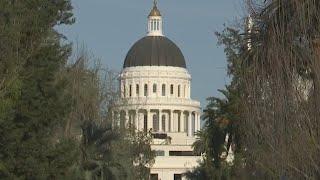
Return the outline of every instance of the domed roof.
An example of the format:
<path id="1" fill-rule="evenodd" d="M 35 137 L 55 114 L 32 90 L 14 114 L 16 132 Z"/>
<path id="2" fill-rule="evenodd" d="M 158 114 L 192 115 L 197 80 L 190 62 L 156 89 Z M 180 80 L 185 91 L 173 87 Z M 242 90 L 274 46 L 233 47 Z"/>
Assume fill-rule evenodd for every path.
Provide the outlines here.
<path id="1" fill-rule="evenodd" d="M 124 68 L 128 67 L 143 66 L 169 66 L 186 68 L 186 65 L 184 57 L 180 49 L 169 39 L 163 36 L 146 36 L 138 41 L 132 46 L 127 55 L 123 66 Z"/>
<path id="2" fill-rule="evenodd" d="M 154 0 L 154 4 L 153 8 L 150 13 L 149 16 L 149 17 L 152 16 L 161 16 L 161 14 L 157 7 L 157 2 L 158 1 Z"/>
<path id="3" fill-rule="evenodd" d="M 149 15 L 149 17 L 152 16 L 161 16 L 161 14 L 157 7 L 158 6 L 154 6 Z"/>

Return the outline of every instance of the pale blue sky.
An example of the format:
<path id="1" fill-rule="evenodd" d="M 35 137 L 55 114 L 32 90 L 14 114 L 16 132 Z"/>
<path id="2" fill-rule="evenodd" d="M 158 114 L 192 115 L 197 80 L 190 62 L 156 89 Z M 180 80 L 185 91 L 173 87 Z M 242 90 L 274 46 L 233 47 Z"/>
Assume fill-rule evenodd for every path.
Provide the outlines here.
<path id="1" fill-rule="evenodd" d="M 228 81 L 226 74 L 226 59 L 222 47 L 217 47 L 217 39 L 213 32 L 220 31 L 224 28 L 224 24 L 233 24 L 235 20 L 240 18 L 243 13 L 243 9 L 242 0 L 159 0 L 158 6 L 164 18 L 164 34 L 178 45 L 184 54 L 187 64 L 188 69 L 192 76 L 192 98 L 201 101 L 202 107 L 205 107 L 207 97 L 220 95 L 217 90 L 223 88 Z M 89 50 L 97 57 L 101 59 L 102 63 L 112 69 L 120 71 L 126 54 L 132 45 L 139 39 L 146 35 L 147 17 L 152 7 L 152 0 L 73 0 L 74 12 L 76 19 L 76 23 L 68 27 L 59 28 L 61 32 L 67 36 L 68 41 L 76 43 L 84 43 Z"/>

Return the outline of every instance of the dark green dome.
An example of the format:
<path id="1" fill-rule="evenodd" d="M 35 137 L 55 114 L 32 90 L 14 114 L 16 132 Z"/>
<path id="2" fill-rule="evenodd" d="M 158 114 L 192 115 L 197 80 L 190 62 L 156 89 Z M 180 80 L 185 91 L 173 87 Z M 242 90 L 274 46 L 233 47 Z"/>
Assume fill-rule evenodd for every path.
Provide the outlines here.
<path id="1" fill-rule="evenodd" d="M 176 46 L 174 42 L 167 38 L 162 36 L 146 36 L 138 41 L 132 46 L 127 55 L 123 66 L 124 68 L 128 67 L 143 66 L 166 66 L 179 67 L 186 68 L 186 65 L 184 57 L 180 49 Z"/>

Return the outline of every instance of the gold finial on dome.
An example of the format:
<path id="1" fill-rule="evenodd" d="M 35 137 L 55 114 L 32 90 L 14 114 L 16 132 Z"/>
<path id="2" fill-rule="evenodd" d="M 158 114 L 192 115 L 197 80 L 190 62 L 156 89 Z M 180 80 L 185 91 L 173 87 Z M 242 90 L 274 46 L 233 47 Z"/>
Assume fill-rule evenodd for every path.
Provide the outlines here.
<path id="1" fill-rule="evenodd" d="M 152 16 L 161 16 L 161 14 L 157 7 L 157 0 L 155 0 L 153 1 L 154 5 L 153 8 L 150 13 L 149 16 L 149 17 Z"/>

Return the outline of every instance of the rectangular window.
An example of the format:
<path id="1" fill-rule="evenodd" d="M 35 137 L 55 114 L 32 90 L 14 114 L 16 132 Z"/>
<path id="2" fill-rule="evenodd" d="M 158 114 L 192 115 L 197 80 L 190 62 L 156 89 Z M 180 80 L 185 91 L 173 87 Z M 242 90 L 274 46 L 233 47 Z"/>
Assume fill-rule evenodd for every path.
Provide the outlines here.
<path id="1" fill-rule="evenodd" d="M 158 156 L 165 156 L 165 151 L 157 150 L 159 151 L 155 151 L 155 155 Z"/>
<path id="2" fill-rule="evenodd" d="M 174 93 L 174 86 L 175 85 L 171 84 L 170 89 L 170 94 L 173 95 Z"/>
<path id="3" fill-rule="evenodd" d="M 180 90 L 181 86 L 179 84 L 178 89 L 178 97 L 180 97 Z"/>
<path id="4" fill-rule="evenodd" d="M 168 137 L 169 136 L 165 133 L 153 133 L 152 136 L 154 139 L 167 139 Z"/>
<path id="5" fill-rule="evenodd" d="M 195 156 L 193 152 L 194 151 L 169 151 L 169 156 Z"/>
<path id="6" fill-rule="evenodd" d="M 180 174 L 174 174 L 174 180 L 182 180 L 182 175 Z"/>
<path id="7" fill-rule="evenodd" d="M 136 84 L 136 95 L 139 96 L 139 84 Z"/>
<path id="8" fill-rule="evenodd" d="M 132 97 L 132 85 L 130 85 L 129 88 L 129 96 Z"/>
<path id="9" fill-rule="evenodd" d="M 158 174 L 151 174 L 150 176 L 150 180 L 158 180 Z"/>

